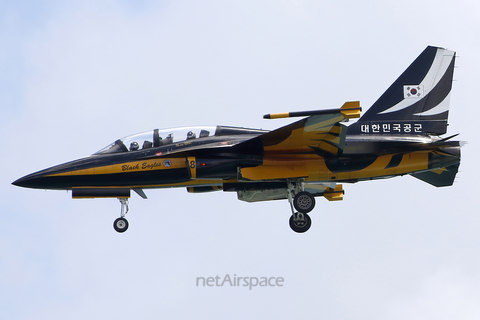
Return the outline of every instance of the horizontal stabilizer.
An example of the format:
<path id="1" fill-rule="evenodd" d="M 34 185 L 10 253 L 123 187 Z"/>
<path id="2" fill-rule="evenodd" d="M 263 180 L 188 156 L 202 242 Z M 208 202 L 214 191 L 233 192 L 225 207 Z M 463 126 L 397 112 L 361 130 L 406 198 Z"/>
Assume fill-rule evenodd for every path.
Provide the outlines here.
<path id="1" fill-rule="evenodd" d="M 453 185 L 455 177 L 458 171 L 459 164 L 455 164 L 448 167 L 429 171 L 420 173 L 410 174 L 414 177 L 430 184 L 434 186 L 439 187 L 449 186 Z"/>

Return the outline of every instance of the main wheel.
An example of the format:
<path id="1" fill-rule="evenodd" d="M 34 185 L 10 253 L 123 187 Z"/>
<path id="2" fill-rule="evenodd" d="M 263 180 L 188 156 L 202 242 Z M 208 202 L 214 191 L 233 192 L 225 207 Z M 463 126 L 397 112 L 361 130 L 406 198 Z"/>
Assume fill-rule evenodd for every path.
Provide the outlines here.
<path id="1" fill-rule="evenodd" d="M 125 232 L 128 228 L 129 225 L 127 220 L 126 219 L 121 217 L 122 218 L 118 218 L 115 220 L 113 225 L 115 230 L 120 233 L 121 233 Z"/>
<path id="2" fill-rule="evenodd" d="M 311 226 L 311 219 L 308 214 L 302 213 L 295 213 L 295 219 L 293 215 L 290 218 L 289 223 L 292 230 L 298 233 L 303 233 L 307 231 Z"/>
<path id="3" fill-rule="evenodd" d="M 298 212 L 305 213 L 312 211 L 315 206 L 315 200 L 314 196 L 310 194 L 311 193 L 305 191 L 301 191 L 295 195 L 293 203 L 295 208 Z"/>

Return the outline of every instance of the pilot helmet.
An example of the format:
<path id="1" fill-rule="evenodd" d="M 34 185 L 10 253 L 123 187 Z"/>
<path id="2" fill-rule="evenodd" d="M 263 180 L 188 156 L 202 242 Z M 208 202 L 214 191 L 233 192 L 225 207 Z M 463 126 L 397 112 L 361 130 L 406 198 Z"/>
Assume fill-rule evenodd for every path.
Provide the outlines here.
<path id="1" fill-rule="evenodd" d="M 132 142 L 130 145 L 130 151 L 135 151 L 139 149 L 139 144 L 136 142 Z"/>
<path id="2" fill-rule="evenodd" d="M 192 139 L 196 138 L 196 134 L 192 131 L 189 131 L 187 134 L 187 141 L 188 139 Z"/>

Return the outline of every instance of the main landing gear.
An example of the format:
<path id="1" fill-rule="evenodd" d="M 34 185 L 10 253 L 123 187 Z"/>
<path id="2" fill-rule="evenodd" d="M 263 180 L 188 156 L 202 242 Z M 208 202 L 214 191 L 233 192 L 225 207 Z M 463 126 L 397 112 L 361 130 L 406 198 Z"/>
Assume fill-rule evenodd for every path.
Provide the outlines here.
<path id="1" fill-rule="evenodd" d="M 121 233 L 125 232 L 128 228 L 129 225 L 127 219 L 126 221 L 125 216 L 128 212 L 128 198 L 118 198 L 121 204 L 121 217 L 116 219 L 113 224 L 114 228 L 117 232 Z"/>
<path id="2" fill-rule="evenodd" d="M 288 181 L 287 195 L 290 205 L 292 213 L 291 218 L 290 216 L 289 224 L 292 230 L 298 233 L 304 233 L 310 228 L 311 224 L 311 218 L 307 213 L 313 210 L 315 206 L 315 197 L 308 192 L 304 191 L 304 183 L 297 183 L 297 187 L 294 187 L 292 182 Z M 297 211 L 296 213 L 295 208 Z"/>

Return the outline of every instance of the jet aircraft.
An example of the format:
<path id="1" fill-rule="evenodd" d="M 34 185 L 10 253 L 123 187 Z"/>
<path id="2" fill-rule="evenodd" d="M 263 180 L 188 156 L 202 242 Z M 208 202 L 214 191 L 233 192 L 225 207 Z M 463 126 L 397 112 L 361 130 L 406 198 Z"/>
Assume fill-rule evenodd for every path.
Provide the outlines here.
<path id="1" fill-rule="evenodd" d="M 189 127 L 169 129 L 157 129 L 119 139 L 91 156 L 56 166 L 28 175 L 12 183 L 18 186 L 41 189 L 71 190 L 73 198 L 118 198 L 121 203 L 120 217 L 114 221 L 114 229 L 121 233 L 128 229 L 126 217 L 131 190 L 146 199 L 145 189 L 183 187 L 192 193 L 216 191 L 236 192 L 239 200 L 250 202 L 287 199 L 291 207 L 290 226 L 295 232 L 303 233 L 311 227 L 311 219 L 308 214 L 315 207 L 315 197 L 323 197 L 330 201 L 342 200 L 344 196 L 343 184 L 406 175 L 410 175 L 437 187 L 452 186 L 459 167 L 461 142 L 450 140 L 455 136 L 441 137 L 446 133 L 455 57 L 455 52 L 429 45 L 416 59 L 362 116 L 359 102 L 346 102 L 341 108 L 265 115 L 266 119 L 302 117 L 297 121 L 272 131 L 228 126 Z M 360 118 L 349 126 L 344 123 L 353 118 Z"/>

